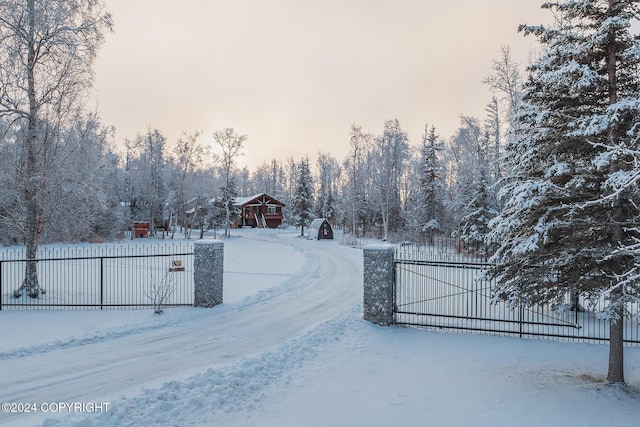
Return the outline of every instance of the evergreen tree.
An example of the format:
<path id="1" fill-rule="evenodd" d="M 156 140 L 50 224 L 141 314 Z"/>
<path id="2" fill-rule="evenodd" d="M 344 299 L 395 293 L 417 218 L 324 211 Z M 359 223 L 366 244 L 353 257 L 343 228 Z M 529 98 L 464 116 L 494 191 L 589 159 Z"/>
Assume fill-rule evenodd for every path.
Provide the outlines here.
<path id="1" fill-rule="evenodd" d="M 545 3 L 543 7 L 552 10 L 557 18 L 555 26 L 521 26 L 523 33 L 537 35 L 544 48 L 543 56 L 529 68 L 529 79 L 525 86 L 524 105 L 520 118 L 518 139 L 508 147 L 513 159 L 513 168 L 503 190 L 505 201 L 503 212 L 493 225 L 502 243 L 494 258 L 497 265 L 489 272 L 499 283 L 496 297 L 507 301 L 514 306 L 520 304 L 553 303 L 561 309 L 568 307 L 567 300 L 578 293 L 593 302 L 604 299 L 608 306 L 601 315 L 611 321 L 608 381 L 615 384 L 624 383 L 623 356 L 623 318 L 628 302 L 638 300 L 638 280 L 627 280 L 636 269 L 639 254 L 631 250 L 640 238 L 637 225 L 640 197 L 636 186 L 619 186 L 620 182 L 637 173 L 637 159 L 623 150 L 638 150 L 639 115 L 638 90 L 639 42 L 630 32 L 630 22 L 640 16 L 637 0 L 573 0 L 560 3 Z"/>
<path id="2" fill-rule="evenodd" d="M 488 104 L 485 110 L 487 114 L 485 121 L 485 136 L 487 144 L 487 157 L 486 161 L 490 164 L 492 179 L 494 182 L 498 182 L 503 178 L 502 159 L 502 148 L 503 144 L 502 137 L 502 121 L 500 117 L 500 107 L 497 99 L 494 95 Z"/>
<path id="3" fill-rule="evenodd" d="M 423 214 L 420 226 L 422 232 L 426 235 L 428 243 L 433 244 L 433 238 L 435 234 L 443 231 L 443 226 L 444 206 L 443 201 L 444 193 L 443 189 L 444 169 L 440 156 L 445 147 L 439 139 L 435 132 L 435 127 L 426 125 L 423 137 L 422 145 L 420 149 L 419 172 L 419 200 L 418 204 Z"/>
<path id="4" fill-rule="evenodd" d="M 283 200 L 286 205 L 292 208 L 292 214 L 287 216 L 283 217 L 283 224 L 296 226 L 297 219 L 295 212 L 295 197 L 296 189 L 299 183 L 298 176 L 299 165 L 292 156 L 286 159 L 286 163 L 283 168 Z"/>
<path id="5" fill-rule="evenodd" d="M 304 228 L 310 221 L 312 217 L 312 211 L 314 203 L 313 198 L 313 183 L 309 165 L 309 160 L 305 156 L 298 165 L 297 176 L 297 183 L 293 198 L 293 204 L 295 220 L 295 225 L 301 227 L 301 236 L 304 236 Z"/>
<path id="6" fill-rule="evenodd" d="M 489 178 L 486 167 L 480 171 L 480 176 L 477 183 L 474 187 L 475 191 L 473 197 L 466 205 L 464 210 L 465 214 L 462 218 L 461 222 L 453 233 L 464 242 L 466 250 L 479 255 L 485 256 L 491 254 L 495 249 L 496 245 L 494 240 L 491 235 L 489 224 L 499 213 L 494 195 L 491 189 Z"/>
<path id="7" fill-rule="evenodd" d="M 477 188 L 481 181 L 481 171 L 486 168 L 486 138 L 483 138 L 483 131 L 478 119 L 462 115 L 460 128 L 452 138 L 446 152 L 448 180 L 449 184 L 449 195 L 447 209 L 451 214 L 448 219 L 450 230 L 459 231 L 460 225 L 464 222 L 463 217 L 469 213 L 467 210 L 477 194 Z"/>
<path id="8" fill-rule="evenodd" d="M 330 223 L 334 222 L 336 215 L 336 201 L 334 197 L 336 182 L 341 172 L 337 160 L 328 154 L 320 153 L 317 160 L 318 174 L 318 181 L 319 185 L 315 210 L 319 218 L 326 218 Z"/>
<path id="9" fill-rule="evenodd" d="M 224 221 L 216 222 L 216 225 L 220 223 L 225 225 L 224 226 L 225 231 L 224 238 L 230 237 L 230 220 L 231 216 L 236 214 L 234 207 L 235 200 L 238 194 L 235 177 L 231 176 L 224 186 L 219 188 L 220 192 L 220 195 L 215 205 L 221 207 L 224 213 Z"/>
<path id="10" fill-rule="evenodd" d="M 495 180 L 491 171 L 494 157 L 492 150 L 494 146 L 488 132 L 485 137 L 478 140 L 475 146 L 475 172 L 470 183 L 471 192 L 470 197 L 463 209 L 463 215 L 453 234 L 461 239 L 468 251 L 484 256 L 492 253 L 495 248 L 494 242 L 490 235 L 489 223 L 499 214 L 497 203 L 493 187 Z"/>

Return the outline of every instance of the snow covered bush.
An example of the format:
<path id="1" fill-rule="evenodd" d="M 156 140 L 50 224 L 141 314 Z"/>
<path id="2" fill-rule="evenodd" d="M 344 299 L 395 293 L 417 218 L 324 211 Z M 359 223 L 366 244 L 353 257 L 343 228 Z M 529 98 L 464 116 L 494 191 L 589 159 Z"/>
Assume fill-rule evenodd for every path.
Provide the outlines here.
<path id="1" fill-rule="evenodd" d="M 153 280 L 153 276 L 152 278 L 149 290 L 146 293 L 146 295 L 153 305 L 154 313 L 157 314 L 163 314 L 165 306 L 174 292 L 176 284 L 175 274 L 167 270 L 159 280 Z"/>

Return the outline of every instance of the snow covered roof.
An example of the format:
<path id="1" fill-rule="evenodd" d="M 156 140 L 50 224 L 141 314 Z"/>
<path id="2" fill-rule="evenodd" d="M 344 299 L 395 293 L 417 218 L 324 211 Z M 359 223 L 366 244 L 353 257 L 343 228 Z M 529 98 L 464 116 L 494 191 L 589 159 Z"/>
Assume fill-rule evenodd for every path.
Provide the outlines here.
<path id="1" fill-rule="evenodd" d="M 320 239 L 320 230 L 323 230 L 323 239 L 333 239 L 333 232 L 329 223 L 325 218 L 316 218 L 311 222 L 307 228 L 307 238 L 316 238 Z"/>
<path id="2" fill-rule="evenodd" d="M 282 206 L 286 205 L 273 197 L 265 193 L 260 193 L 251 196 L 245 197 L 236 197 L 234 202 L 234 206 L 241 206 L 246 205 L 254 201 L 260 203 L 264 202 L 267 203 L 273 203 L 278 204 Z"/>
<path id="3" fill-rule="evenodd" d="M 317 229 L 321 226 L 323 222 L 328 221 L 324 218 L 315 218 L 310 224 L 308 228 L 312 228 Z"/>

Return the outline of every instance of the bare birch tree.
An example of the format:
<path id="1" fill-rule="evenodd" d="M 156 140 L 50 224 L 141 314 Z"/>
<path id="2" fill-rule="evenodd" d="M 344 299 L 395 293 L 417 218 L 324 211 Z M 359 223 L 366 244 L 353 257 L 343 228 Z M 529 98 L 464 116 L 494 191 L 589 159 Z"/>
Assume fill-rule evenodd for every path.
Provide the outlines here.
<path id="1" fill-rule="evenodd" d="M 5 0 L 0 3 L 0 99 L 0 115 L 9 117 L 13 127 L 19 130 L 21 140 L 23 161 L 19 181 L 23 195 L 26 254 L 27 259 L 24 282 L 13 294 L 18 298 L 25 291 L 35 299 L 41 294 L 36 267 L 37 251 L 43 229 L 43 220 L 46 214 L 44 200 L 47 191 L 48 163 L 59 130 L 72 118 L 67 116 L 79 107 L 79 103 L 92 83 L 92 65 L 99 47 L 103 41 L 105 32 L 111 29 L 112 21 L 100 0 Z"/>
<path id="2" fill-rule="evenodd" d="M 222 157 L 219 159 L 222 165 L 223 185 L 221 189 L 222 193 L 222 199 L 225 209 L 225 237 L 230 237 L 230 217 L 231 209 L 237 193 L 235 186 L 234 170 L 235 168 L 235 159 L 241 155 L 244 142 L 247 138 L 247 135 L 238 135 L 233 128 L 227 128 L 221 131 L 217 131 L 213 134 L 216 144 L 222 149 Z"/>
<path id="3" fill-rule="evenodd" d="M 401 204 L 399 183 L 409 156 L 408 135 L 401 129 L 398 119 L 386 120 L 383 134 L 375 139 L 373 149 L 369 154 L 369 162 L 372 169 L 372 179 L 380 217 L 382 221 L 383 231 L 382 239 L 386 241 L 389 237 L 390 229 L 397 230 L 400 217 Z"/>
<path id="4" fill-rule="evenodd" d="M 188 175 L 192 174 L 196 168 L 202 164 L 202 158 L 204 154 L 204 147 L 200 144 L 198 140 L 201 132 L 195 132 L 191 134 L 184 133 L 183 136 L 178 139 L 177 144 L 174 150 L 176 167 L 179 175 L 178 180 L 178 191 L 177 210 L 178 221 L 182 227 L 185 221 L 186 203 L 186 196 L 185 183 Z M 174 231 L 172 228 L 172 238 Z"/>

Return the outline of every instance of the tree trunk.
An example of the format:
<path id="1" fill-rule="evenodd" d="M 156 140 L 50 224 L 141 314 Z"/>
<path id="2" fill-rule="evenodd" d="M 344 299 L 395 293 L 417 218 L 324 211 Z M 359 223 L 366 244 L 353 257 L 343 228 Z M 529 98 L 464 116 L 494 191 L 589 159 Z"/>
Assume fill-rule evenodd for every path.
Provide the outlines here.
<path id="1" fill-rule="evenodd" d="M 579 302 L 579 298 L 580 294 L 576 291 L 572 291 L 570 294 L 570 298 L 569 307 L 570 311 L 583 312 L 585 311 L 584 307 L 581 306 Z"/>
<path id="2" fill-rule="evenodd" d="M 622 297 L 622 289 L 618 287 L 611 292 L 611 304 L 615 304 L 615 318 L 611 319 L 610 325 L 609 362 L 607 381 L 611 384 L 619 385 L 624 384 L 624 343 L 623 339 L 624 323 L 624 316 L 623 307 L 620 301 Z M 609 34 L 607 45 L 607 70 L 609 97 L 609 105 L 615 105 L 618 101 L 618 83 L 617 74 L 618 60 L 615 31 L 611 30 Z M 613 215 L 613 219 L 617 222 L 613 224 L 612 243 L 616 246 L 623 240 L 623 231 L 621 226 L 618 221 L 624 220 L 625 215 L 618 199 Z M 618 137 L 618 123 L 614 122 L 610 125 L 609 132 L 609 138 L 612 145 L 616 144 Z M 609 0 L 608 7 L 610 11 L 615 9 L 618 0 Z M 620 272 L 622 266 L 618 267 L 616 273 Z"/>
<path id="3" fill-rule="evenodd" d="M 613 288 L 610 294 L 610 304 L 614 306 L 614 315 L 610 322 L 609 355 L 609 362 L 607 378 L 608 383 L 614 385 L 624 385 L 624 317 L 624 312 L 623 289 L 619 286 Z M 618 244 L 622 241 L 623 231 L 622 226 L 613 223 L 612 232 L 613 241 Z M 621 216 L 622 210 L 619 201 L 615 208 L 613 218 L 617 222 Z M 622 262 L 618 260 L 614 270 L 616 277 L 623 269 Z"/>
<path id="4" fill-rule="evenodd" d="M 225 232 L 224 236 L 225 238 L 229 238 L 231 234 L 230 231 L 230 209 L 228 205 L 229 202 L 226 202 L 225 207 Z"/>
<path id="5" fill-rule="evenodd" d="M 26 139 L 27 152 L 24 193 L 26 208 L 26 231 L 25 236 L 26 256 L 25 275 L 24 280 L 20 288 L 14 291 L 14 297 L 20 297 L 25 290 L 31 298 L 37 298 L 40 293 L 37 271 L 37 253 L 41 226 L 39 217 L 41 210 L 38 194 L 41 185 L 37 163 L 38 125 L 38 109 L 36 95 L 34 70 L 36 58 L 35 48 L 33 42 L 35 27 L 35 7 L 34 0 L 28 0 L 28 27 L 30 43 L 28 53 L 27 76 L 29 107 L 28 125 Z"/>
<path id="6" fill-rule="evenodd" d="M 610 326 L 609 361 L 607 380 L 608 383 L 614 385 L 622 385 L 625 383 L 624 374 L 624 343 L 623 339 L 624 323 L 624 319 L 622 311 L 620 307 L 615 313 L 620 317 L 616 320 L 611 319 Z"/>

